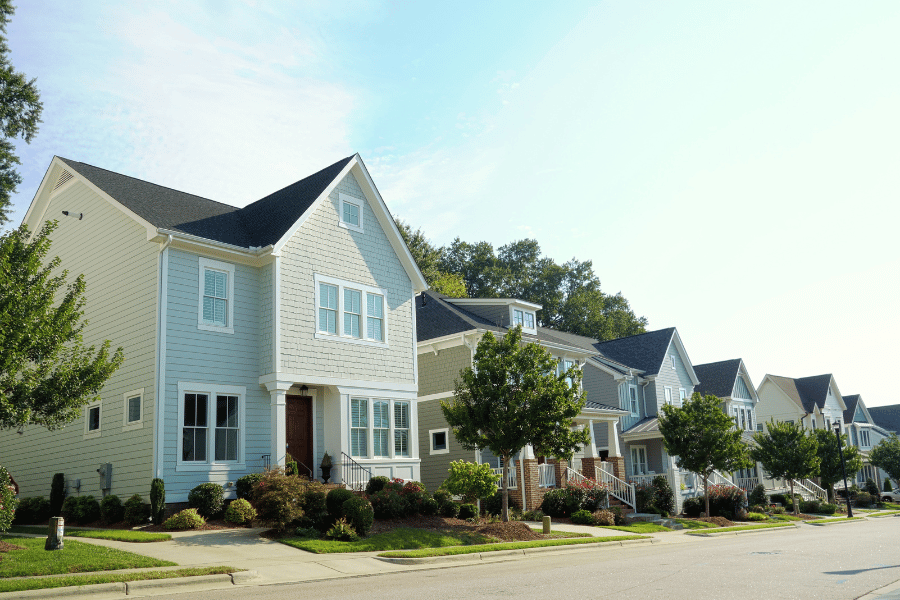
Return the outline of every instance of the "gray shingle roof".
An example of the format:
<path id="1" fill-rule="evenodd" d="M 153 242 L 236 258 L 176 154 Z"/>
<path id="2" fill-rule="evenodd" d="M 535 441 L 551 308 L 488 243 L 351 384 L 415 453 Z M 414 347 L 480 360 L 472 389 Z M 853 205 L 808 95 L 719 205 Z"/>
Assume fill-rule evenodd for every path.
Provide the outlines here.
<path id="1" fill-rule="evenodd" d="M 812 413 L 817 405 L 820 409 L 824 407 L 828 386 L 832 377 L 830 373 L 821 375 L 806 377 L 799 379 L 770 375 L 770 378 L 807 413 Z"/>
<path id="2" fill-rule="evenodd" d="M 667 328 L 659 330 L 598 343 L 594 346 L 600 354 L 622 364 L 644 371 L 648 375 L 657 374 L 664 360 L 676 328 Z"/>
<path id="3" fill-rule="evenodd" d="M 847 408 L 843 413 L 843 423 L 852 423 L 856 409 L 860 399 L 860 394 L 854 394 L 856 395 L 841 396 Z"/>
<path id="4" fill-rule="evenodd" d="M 659 433 L 659 426 L 658 417 L 654 416 L 652 417 L 647 417 L 635 424 L 627 430 L 621 433 L 623 435 L 643 434 L 650 433 Z"/>
<path id="5" fill-rule="evenodd" d="M 694 365 L 694 370 L 700 382 L 695 388 L 695 392 L 699 392 L 703 395 L 713 395 L 722 398 L 732 396 L 735 381 L 738 375 L 741 359 L 732 359 L 724 361 L 699 365 Z"/>
<path id="6" fill-rule="evenodd" d="M 600 403 L 588 399 L 585 403 L 585 407 L 583 408 L 590 409 L 608 411 L 614 411 L 618 413 L 625 414 L 629 411 L 624 410 L 619 407 L 611 406 Z"/>
<path id="7" fill-rule="evenodd" d="M 900 405 L 889 405 L 891 406 L 868 407 L 868 412 L 877 425 L 887 430 L 900 434 Z"/>
<path id="8" fill-rule="evenodd" d="M 328 186 L 353 157 L 343 159 L 299 181 L 242 208 L 235 207 L 65 158 L 60 159 L 118 202 L 157 228 L 169 229 L 241 247 L 261 247 L 276 243 L 290 228 Z"/>

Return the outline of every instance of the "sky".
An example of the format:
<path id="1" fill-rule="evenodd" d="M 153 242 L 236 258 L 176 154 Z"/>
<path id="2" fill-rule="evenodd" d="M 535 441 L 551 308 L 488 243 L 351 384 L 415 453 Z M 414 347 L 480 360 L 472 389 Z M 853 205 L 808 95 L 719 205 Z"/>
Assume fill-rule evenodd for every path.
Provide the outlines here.
<path id="1" fill-rule="evenodd" d="M 694 365 L 742 357 L 757 385 L 766 373 L 795 377 L 832 373 L 843 395 L 861 394 L 868 407 L 899 403 L 892 382 L 900 333 L 900 255 L 894 223 L 899 215 L 896 171 L 900 160 L 900 2 L 841 2 L 432 2 L 94 1 L 87 3 L 33 0 L 21 2 L 7 30 L 12 64 L 37 81 L 44 105 L 42 129 L 30 145 L 17 144 L 23 181 L 14 197 L 13 222 L 21 221 L 54 154 L 241 207 L 358 151 L 390 210 L 442 246 L 455 238 L 498 246 L 523 238 L 537 238 L 545 254 L 557 260 L 591 260 L 607 294 L 621 291 L 652 329 L 676 326 Z"/>

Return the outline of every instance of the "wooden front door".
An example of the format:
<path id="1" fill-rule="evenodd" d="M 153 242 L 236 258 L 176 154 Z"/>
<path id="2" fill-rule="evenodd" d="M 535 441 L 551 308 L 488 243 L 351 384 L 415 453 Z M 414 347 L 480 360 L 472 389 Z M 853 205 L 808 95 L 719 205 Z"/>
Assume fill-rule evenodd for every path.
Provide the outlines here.
<path id="1" fill-rule="evenodd" d="M 307 396 L 286 395 L 286 431 L 287 451 L 300 465 L 300 474 L 308 474 L 307 468 L 312 470 L 315 477 L 315 467 L 312 463 L 313 459 L 313 433 L 312 398 Z"/>

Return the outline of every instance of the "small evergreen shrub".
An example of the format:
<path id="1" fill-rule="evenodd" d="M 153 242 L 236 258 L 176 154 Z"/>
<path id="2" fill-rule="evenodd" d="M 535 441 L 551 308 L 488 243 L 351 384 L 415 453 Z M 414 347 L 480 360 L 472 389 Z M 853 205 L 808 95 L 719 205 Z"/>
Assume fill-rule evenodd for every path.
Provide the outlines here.
<path id="1" fill-rule="evenodd" d="M 322 533 L 329 528 L 334 520 L 328 512 L 327 507 L 326 494 L 322 485 L 318 482 L 310 481 L 306 490 L 301 496 L 300 505 L 304 515 L 297 522 L 299 527 L 313 528 Z"/>
<path id="2" fill-rule="evenodd" d="M 870 507 L 873 503 L 873 497 L 867 492 L 862 491 L 857 493 L 855 502 L 856 506 L 863 507 Z"/>
<path id="3" fill-rule="evenodd" d="M 771 509 L 773 514 L 783 514 L 787 511 L 786 510 L 783 506 L 776 506 Z"/>
<path id="4" fill-rule="evenodd" d="M 615 525 L 624 525 L 626 522 L 622 508 L 618 506 L 614 506 L 609 509 L 613 514 Z"/>
<path id="5" fill-rule="evenodd" d="M 675 496 L 668 479 L 665 475 L 658 475 L 650 482 L 655 489 L 655 497 L 653 505 L 660 510 L 660 514 L 667 516 L 675 511 Z"/>
<path id="6" fill-rule="evenodd" d="M 224 507 L 224 490 L 222 486 L 215 483 L 210 482 L 203 483 L 193 488 L 188 495 L 188 503 L 190 508 L 195 508 L 200 515 L 207 519 L 213 518 L 221 513 Z"/>
<path id="7" fill-rule="evenodd" d="M 593 514 L 594 524 L 601 526 L 614 526 L 616 523 L 615 514 L 609 510 L 604 509 L 594 512 Z"/>
<path id="8" fill-rule="evenodd" d="M 165 488 L 164 481 L 159 478 L 154 478 L 151 482 L 150 500 L 151 510 L 151 518 L 154 523 L 162 523 L 165 519 L 166 506 L 165 505 Z"/>
<path id="9" fill-rule="evenodd" d="M 460 505 L 454 502 L 450 502 L 442 506 L 440 510 L 442 516 L 450 518 L 455 518 L 459 515 L 460 509 Z"/>
<path id="10" fill-rule="evenodd" d="M 768 516 L 764 513 L 752 512 L 748 512 L 745 518 L 746 521 L 764 521 L 768 520 Z"/>
<path id="11" fill-rule="evenodd" d="M 406 499 L 401 496 L 398 490 L 387 487 L 371 495 L 369 499 L 373 507 L 375 518 L 381 520 L 401 518 L 407 514 L 408 506 Z"/>
<path id="12" fill-rule="evenodd" d="M 441 488 L 435 491 L 433 495 L 433 499 L 441 506 L 447 503 L 452 502 L 452 494 L 445 489 Z"/>
<path id="13" fill-rule="evenodd" d="M 572 523 L 582 525 L 594 525 L 595 523 L 593 515 L 589 510 L 581 509 L 572 513 L 571 518 Z"/>
<path id="14" fill-rule="evenodd" d="M 326 496 L 326 505 L 328 513 L 336 520 L 342 516 L 342 507 L 345 502 L 355 496 L 352 492 L 343 488 L 336 488 L 329 491 Z"/>
<path id="15" fill-rule="evenodd" d="M 755 506 L 759 505 L 764 506 L 768 504 L 768 500 L 765 493 L 765 488 L 763 484 L 759 484 L 754 487 L 749 496 L 748 499 L 749 504 Z"/>
<path id="16" fill-rule="evenodd" d="M 325 538 L 339 541 L 353 541 L 359 538 L 351 525 L 342 517 L 335 522 L 333 526 L 325 533 Z"/>
<path id="17" fill-rule="evenodd" d="M 229 503 L 225 513 L 224 519 L 231 524 L 242 525 L 251 522 L 256 516 L 256 511 L 246 499 L 237 499 Z"/>
<path id="18" fill-rule="evenodd" d="M 475 504 L 470 503 L 460 504 L 459 514 L 458 512 L 458 518 L 463 519 L 470 519 L 474 518 L 478 516 L 478 510 Z"/>
<path id="19" fill-rule="evenodd" d="M 540 509 L 533 510 L 524 512 L 522 516 L 523 520 L 530 521 L 535 521 L 540 522 L 543 520 L 544 514 Z"/>
<path id="20" fill-rule="evenodd" d="M 685 515 L 691 518 L 698 518 L 705 510 L 705 501 L 703 496 L 699 496 L 697 497 L 691 497 L 684 500 L 683 505 L 683 511 Z"/>
<path id="21" fill-rule="evenodd" d="M 656 505 L 656 488 L 651 483 L 643 482 L 639 482 L 634 485 L 635 493 L 636 512 L 641 513 L 646 513 L 648 507 Z"/>
<path id="22" fill-rule="evenodd" d="M 61 512 L 66 521 L 79 524 L 81 525 L 91 523 L 100 519 L 100 505 L 93 496 L 70 496 L 64 501 Z"/>
<path id="23" fill-rule="evenodd" d="M 374 520 L 374 510 L 371 503 L 367 500 L 358 496 L 354 496 L 344 502 L 342 506 L 343 517 L 358 535 L 362 537 L 366 536 L 372 525 Z"/>
<path id="24" fill-rule="evenodd" d="M 876 484 L 872 478 L 867 478 L 864 486 L 864 490 L 872 496 L 877 501 L 880 496 L 877 484 Z"/>
<path id="25" fill-rule="evenodd" d="M 127 524 L 132 526 L 146 523 L 150 515 L 150 508 L 149 504 L 145 504 L 142 498 L 139 494 L 135 494 L 124 503 L 124 519 Z"/>
<path id="26" fill-rule="evenodd" d="M 893 490 L 891 480 L 886 478 L 883 483 L 883 491 L 888 492 L 894 491 Z"/>
<path id="27" fill-rule="evenodd" d="M 108 524 L 121 522 L 124 518 L 124 508 L 122 503 L 118 496 L 114 495 L 108 495 L 101 500 L 100 507 L 100 511 L 103 521 Z"/>
<path id="28" fill-rule="evenodd" d="M 422 506 L 421 513 L 426 516 L 433 516 L 438 514 L 440 507 L 439 503 L 433 498 L 426 498 L 423 502 Z"/>
<path id="29" fill-rule="evenodd" d="M 837 505 L 828 503 L 823 503 L 819 505 L 817 512 L 819 514 L 832 515 L 837 512 Z"/>
<path id="30" fill-rule="evenodd" d="M 252 473 L 238 478 L 236 482 L 236 494 L 238 499 L 243 498 L 252 501 L 254 489 L 262 479 L 264 475 L 263 473 Z"/>
<path id="31" fill-rule="evenodd" d="M 485 513 L 493 515 L 500 515 L 502 511 L 502 490 L 498 490 L 495 494 L 482 501 L 482 508 Z M 508 506 L 511 512 L 517 507 L 516 500 L 516 496 L 511 489 L 508 496 Z"/>
<path id="32" fill-rule="evenodd" d="M 177 513 L 165 521 L 163 525 L 165 529 L 179 531 L 191 529 L 201 529 L 206 523 L 205 519 L 200 515 L 196 509 L 192 508 L 188 508 Z"/>
<path id="33" fill-rule="evenodd" d="M 297 476 L 299 473 L 299 469 L 297 461 L 287 461 L 285 467 L 285 474 L 289 476 Z"/>
<path id="34" fill-rule="evenodd" d="M 750 508 L 750 512 L 763 513 L 769 512 L 766 506 L 764 505 L 754 505 Z"/>
<path id="35" fill-rule="evenodd" d="M 295 529 L 294 535 L 298 537 L 304 538 L 317 539 L 320 537 L 320 533 L 318 529 L 314 528 L 300 526 Z"/>
<path id="36" fill-rule="evenodd" d="M 61 512 L 62 506 L 66 497 L 66 488 L 65 477 L 63 473 L 56 473 L 52 479 L 49 501 L 50 507 L 50 517 L 57 516 L 61 516 Z"/>
<path id="37" fill-rule="evenodd" d="M 13 524 L 19 525 L 34 524 L 44 524 L 50 517 L 50 503 L 46 498 L 40 497 L 33 497 L 29 498 L 24 498 L 20 500 L 14 516 Z"/>
<path id="38" fill-rule="evenodd" d="M 377 492 L 381 491 L 390 480 L 387 476 L 375 476 L 370 479 L 366 486 L 365 491 L 366 495 L 369 496 Z"/>
<path id="39" fill-rule="evenodd" d="M 816 500 L 812 500 L 810 501 L 804 501 L 800 503 L 800 511 L 803 513 L 817 513 L 820 507 L 820 503 Z"/>
<path id="40" fill-rule="evenodd" d="M 572 494 L 568 494 L 565 488 L 549 489 L 544 495 L 540 508 L 547 515 L 554 517 L 569 517 L 575 511 L 579 509 L 584 495 Z"/>

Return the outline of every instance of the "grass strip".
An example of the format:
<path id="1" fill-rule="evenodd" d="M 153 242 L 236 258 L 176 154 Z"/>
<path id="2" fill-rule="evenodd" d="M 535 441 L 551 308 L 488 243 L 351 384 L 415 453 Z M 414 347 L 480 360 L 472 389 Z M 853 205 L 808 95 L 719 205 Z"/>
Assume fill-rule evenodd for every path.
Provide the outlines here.
<path id="1" fill-rule="evenodd" d="M 66 529 L 64 537 L 90 538 L 135 543 L 142 543 L 168 541 L 172 539 L 171 534 L 157 533 L 130 530 L 86 529 Z M 10 529 L 10 533 L 20 533 L 42 535 L 47 535 L 47 528 L 39 526 L 14 526 Z"/>
<path id="2" fill-rule="evenodd" d="M 892 511 L 884 512 L 877 514 L 870 515 L 868 516 L 877 517 L 881 517 L 894 516 L 900 514 L 900 510 L 894 510 Z"/>
<path id="3" fill-rule="evenodd" d="M 807 524 L 818 525 L 831 525 L 851 521 L 864 520 L 864 517 L 854 517 L 850 518 L 842 517 L 826 519 L 820 519 L 810 520 L 806 521 Z"/>
<path id="4" fill-rule="evenodd" d="M 670 518 L 670 520 L 680 524 L 686 529 L 690 530 L 699 529 L 715 528 L 718 526 L 713 523 L 703 521 L 699 521 L 690 519 Z"/>
<path id="5" fill-rule="evenodd" d="M 479 553 L 497 551 L 543 547 L 607 543 L 626 540 L 649 539 L 645 536 L 631 535 L 627 536 L 617 536 L 563 539 L 543 540 L 520 542 L 513 542 L 473 546 L 461 546 L 437 548 L 429 548 L 416 550 L 385 552 L 377 556 L 387 558 L 421 558 Z"/>
<path id="6" fill-rule="evenodd" d="M 492 542 L 494 539 L 482 535 L 465 533 L 462 534 L 448 531 L 429 531 L 413 528 L 398 528 L 391 531 L 379 534 L 360 540 L 349 542 L 307 538 L 289 537 L 278 539 L 282 543 L 309 552 L 318 554 L 380 551 L 474 545 L 480 545 Z"/>
<path id="7" fill-rule="evenodd" d="M 178 566 L 173 562 L 160 560 L 120 550 L 73 540 L 65 540 L 63 549 L 51 551 L 44 551 L 45 538 L 20 538 L 0 535 L 2 541 L 24 547 L 22 550 L 13 550 L 3 555 L 3 559 L 0 563 L 0 578 L 21 577 L 140 568 Z"/>
<path id="8" fill-rule="evenodd" d="M 20 579 L 0 581 L 0 593 L 40 589 L 50 589 L 62 587 L 79 586 L 107 583 L 128 582 L 147 580 L 176 578 L 197 576 L 234 573 L 241 570 L 226 566 L 208 567 L 186 568 L 168 571 L 153 571 L 122 574 L 112 573 L 106 574 L 70 575 L 55 577 Z"/>
<path id="9" fill-rule="evenodd" d="M 731 532 L 749 530 L 788 527 L 793 526 L 793 523 L 761 523 L 759 524 L 718 528 L 707 531 L 701 531 L 689 532 L 688 535 L 703 535 L 703 536 L 715 534 L 723 532 Z"/>
<path id="10" fill-rule="evenodd" d="M 577 532 L 561 531 L 555 531 L 551 530 L 550 534 L 545 534 L 552 538 L 570 538 L 593 537 L 590 533 Z M 533 526 L 532 530 L 538 533 L 542 533 L 543 529 L 541 528 L 534 528 Z"/>
<path id="11" fill-rule="evenodd" d="M 642 534 L 673 531 L 669 528 L 655 523 L 647 522 L 636 522 L 629 525 L 619 526 L 605 526 L 599 528 L 601 529 L 622 531 L 637 534 Z"/>

